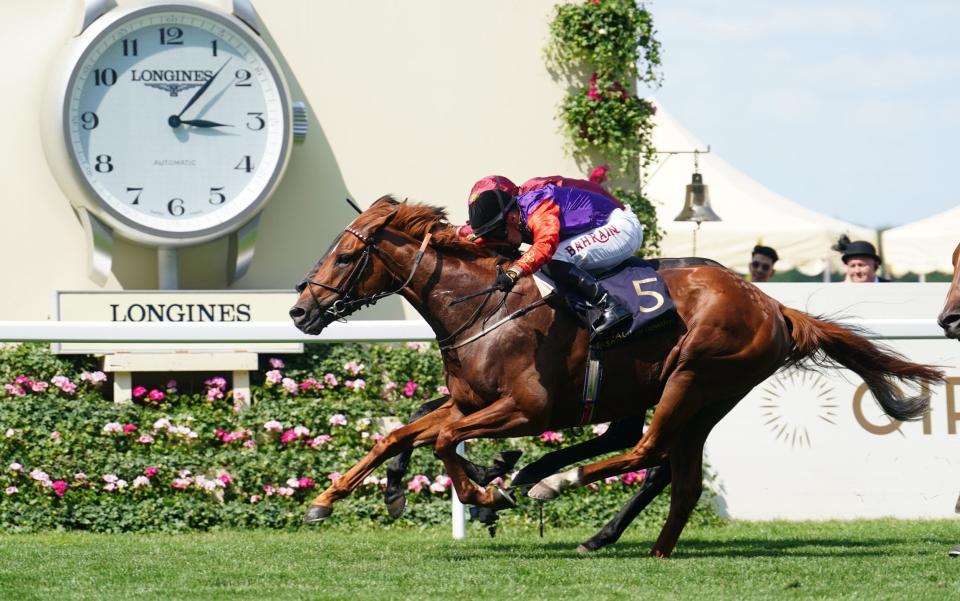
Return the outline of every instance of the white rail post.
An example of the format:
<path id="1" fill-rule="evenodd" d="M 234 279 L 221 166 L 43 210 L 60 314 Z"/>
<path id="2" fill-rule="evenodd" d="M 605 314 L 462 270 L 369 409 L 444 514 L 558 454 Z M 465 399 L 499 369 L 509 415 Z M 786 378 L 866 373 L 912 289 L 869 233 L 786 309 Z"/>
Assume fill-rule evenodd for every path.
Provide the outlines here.
<path id="1" fill-rule="evenodd" d="M 465 513 L 464 506 L 460 501 L 457 495 L 455 488 L 451 486 L 451 511 L 452 537 L 456 540 L 460 540 L 464 539 L 466 535 L 465 526 Z M 460 442 L 456 448 L 456 453 L 464 457 L 464 443 Z"/>

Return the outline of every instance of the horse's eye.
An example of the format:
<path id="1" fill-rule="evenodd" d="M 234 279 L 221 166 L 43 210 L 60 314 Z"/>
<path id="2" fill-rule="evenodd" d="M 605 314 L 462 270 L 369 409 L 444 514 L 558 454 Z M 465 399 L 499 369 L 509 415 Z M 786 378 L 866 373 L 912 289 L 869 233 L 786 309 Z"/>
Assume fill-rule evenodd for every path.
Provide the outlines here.
<path id="1" fill-rule="evenodd" d="M 353 257 L 353 253 L 342 253 L 337 256 L 336 261 L 337 264 L 344 265 L 348 264 L 352 261 Z"/>

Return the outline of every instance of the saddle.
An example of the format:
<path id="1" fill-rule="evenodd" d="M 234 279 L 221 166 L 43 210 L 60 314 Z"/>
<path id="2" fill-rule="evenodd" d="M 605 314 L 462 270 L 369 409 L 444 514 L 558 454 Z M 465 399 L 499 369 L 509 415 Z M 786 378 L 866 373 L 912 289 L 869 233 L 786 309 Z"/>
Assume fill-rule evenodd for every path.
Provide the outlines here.
<path id="1" fill-rule="evenodd" d="M 623 327 L 607 336 L 593 342 L 592 346 L 598 349 L 606 349 L 621 345 L 636 337 L 665 327 L 673 323 L 677 316 L 675 307 L 665 283 L 657 271 L 662 260 L 646 261 L 637 257 L 632 257 L 613 268 L 595 276 L 605 289 L 632 311 L 632 319 Z M 533 275 L 545 301 L 552 306 L 569 311 L 589 327 L 599 316 L 599 312 L 588 304 L 577 294 L 565 289 L 540 271 Z"/>

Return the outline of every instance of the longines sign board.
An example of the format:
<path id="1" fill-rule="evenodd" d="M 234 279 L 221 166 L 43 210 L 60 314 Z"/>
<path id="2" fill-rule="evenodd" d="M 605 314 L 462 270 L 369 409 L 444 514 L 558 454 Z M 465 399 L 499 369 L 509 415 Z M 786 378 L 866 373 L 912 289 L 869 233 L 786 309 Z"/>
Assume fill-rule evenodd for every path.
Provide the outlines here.
<path id="1" fill-rule="evenodd" d="M 291 291 L 239 290 L 232 291 L 57 291 L 56 296 L 56 319 L 63 321 L 100 321 L 120 323 L 201 323 L 267 321 L 282 321 L 289 319 L 288 312 L 297 296 Z M 135 344 L 125 343 L 66 343 L 54 345 L 54 352 L 91 354 L 98 353 L 176 350 L 223 350 L 257 352 L 293 353 L 302 352 L 302 343 L 265 343 L 154 343 Z"/>
<path id="2" fill-rule="evenodd" d="M 940 518 L 954 516 L 960 484 L 960 343 L 944 340 L 887 340 L 882 342 L 913 361 L 942 366 L 948 377 L 947 383 L 932 388 L 931 412 L 922 420 L 902 424 L 885 416 L 860 378 L 850 371 L 826 370 L 819 372 L 796 370 L 780 372 L 759 385 L 714 429 L 707 442 L 707 463 L 716 476 L 713 482 L 721 512 L 735 519 L 834 519 L 892 517 L 909 518 Z"/>

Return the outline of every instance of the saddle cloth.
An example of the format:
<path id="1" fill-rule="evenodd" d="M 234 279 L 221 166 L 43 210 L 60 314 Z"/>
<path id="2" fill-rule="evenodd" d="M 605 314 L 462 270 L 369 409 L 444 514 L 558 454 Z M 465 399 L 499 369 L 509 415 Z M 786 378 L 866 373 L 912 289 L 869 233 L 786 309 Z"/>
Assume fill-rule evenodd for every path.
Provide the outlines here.
<path id="1" fill-rule="evenodd" d="M 592 344 L 599 348 L 610 348 L 626 342 L 634 337 L 669 325 L 676 317 L 676 310 L 664 281 L 651 264 L 637 257 L 632 257 L 616 267 L 596 276 L 606 290 L 631 310 L 633 317 L 628 326 Z M 601 315 L 577 295 L 557 286 L 551 279 L 538 271 L 534 276 L 542 296 L 549 302 L 559 302 L 575 313 L 587 323 L 593 323 Z"/>

